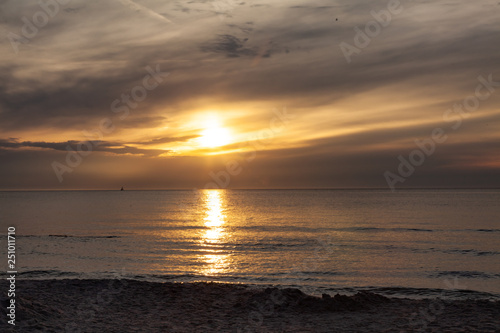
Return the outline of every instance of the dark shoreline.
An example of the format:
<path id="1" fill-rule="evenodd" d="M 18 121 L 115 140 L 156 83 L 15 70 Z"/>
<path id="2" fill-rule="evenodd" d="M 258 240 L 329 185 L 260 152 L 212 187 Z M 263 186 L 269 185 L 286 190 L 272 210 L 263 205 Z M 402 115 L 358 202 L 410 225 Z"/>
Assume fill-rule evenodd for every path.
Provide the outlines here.
<path id="1" fill-rule="evenodd" d="M 389 298 L 369 292 L 360 292 L 352 296 L 335 295 L 309 296 L 297 289 L 287 288 L 259 288 L 245 285 L 201 282 L 195 283 L 160 283 L 131 280 L 88 280 L 67 279 L 63 280 L 16 280 L 16 327 L 7 324 L 6 308 L 7 302 L 6 293 L 2 293 L 0 326 L 7 329 L 1 331 L 14 332 L 429 332 L 500 332 L 500 301 L 476 300 L 457 300 Z M 0 283 L 0 288 L 5 292 L 8 288 L 7 281 L 3 279 Z"/>

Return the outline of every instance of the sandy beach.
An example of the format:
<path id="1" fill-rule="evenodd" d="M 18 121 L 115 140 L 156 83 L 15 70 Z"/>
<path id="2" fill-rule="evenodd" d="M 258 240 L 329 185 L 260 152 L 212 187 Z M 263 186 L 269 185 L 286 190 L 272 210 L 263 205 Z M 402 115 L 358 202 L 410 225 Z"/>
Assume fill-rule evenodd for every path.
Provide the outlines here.
<path id="1" fill-rule="evenodd" d="M 297 289 L 283 288 L 258 288 L 253 286 L 211 283 L 158 283 L 129 280 L 84 280 L 68 279 L 64 280 L 17 280 L 16 307 L 16 328 L 8 324 L 6 313 L 7 299 L 2 295 L 2 313 L 0 324 L 8 332 L 254 332 L 500 332 L 500 302 L 485 300 L 444 301 L 437 299 L 412 299 L 390 298 L 363 291 L 352 296 L 333 295 L 309 296 Z M 3 291 L 7 286 L 3 280 L 0 284 Z"/>

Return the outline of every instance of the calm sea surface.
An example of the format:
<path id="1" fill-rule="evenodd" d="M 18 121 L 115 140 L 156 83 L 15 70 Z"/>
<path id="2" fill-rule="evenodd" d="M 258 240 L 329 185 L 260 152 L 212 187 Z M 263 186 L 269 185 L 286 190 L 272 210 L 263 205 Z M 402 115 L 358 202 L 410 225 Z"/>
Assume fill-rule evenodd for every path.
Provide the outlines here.
<path id="1" fill-rule="evenodd" d="M 218 281 L 249 284 L 294 286 L 311 293 L 332 292 L 349 292 L 355 289 L 366 289 L 388 294 L 412 296 L 473 297 L 500 297 L 500 190 L 410 190 L 393 193 L 380 190 L 207 190 L 201 191 L 94 191 L 0 192 L 0 254 L 6 271 L 6 234 L 8 226 L 16 226 L 18 278 L 101 278 L 122 277 L 154 281 Z"/>

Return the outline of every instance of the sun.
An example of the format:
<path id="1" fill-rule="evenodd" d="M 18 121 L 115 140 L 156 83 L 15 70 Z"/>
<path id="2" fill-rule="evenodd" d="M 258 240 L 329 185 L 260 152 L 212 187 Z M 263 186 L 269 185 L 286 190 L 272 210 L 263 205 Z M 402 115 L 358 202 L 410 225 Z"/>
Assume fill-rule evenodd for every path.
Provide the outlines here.
<path id="1" fill-rule="evenodd" d="M 201 132 L 201 136 L 198 139 L 199 144 L 204 147 L 210 148 L 214 148 L 226 145 L 231 142 L 231 137 L 230 133 L 228 129 L 220 126 L 218 122 L 214 120 L 212 120 L 206 123 L 205 129 Z"/>

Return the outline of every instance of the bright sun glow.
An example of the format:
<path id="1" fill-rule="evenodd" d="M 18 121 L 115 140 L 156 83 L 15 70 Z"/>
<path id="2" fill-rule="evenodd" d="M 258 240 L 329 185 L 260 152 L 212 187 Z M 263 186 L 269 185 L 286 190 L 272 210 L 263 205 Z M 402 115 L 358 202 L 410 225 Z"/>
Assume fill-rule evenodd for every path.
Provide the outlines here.
<path id="1" fill-rule="evenodd" d="M 211 120 L 213 121 L 207 122 L 206 129 L 202 131 L 201 135 L 198 140 L 201 146 L 211 148 L 213 148 L 229 144 L 231 140 L 230 132 L 225 128 L 221 127 L 218 122 Z"/>

